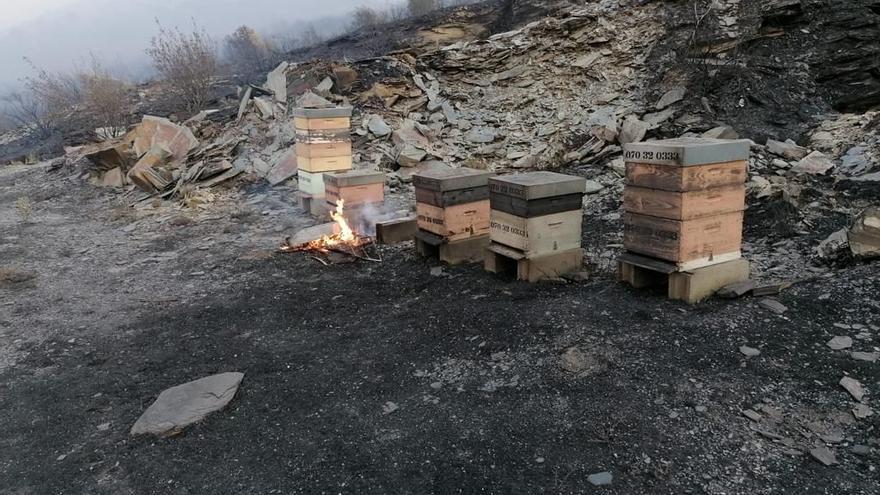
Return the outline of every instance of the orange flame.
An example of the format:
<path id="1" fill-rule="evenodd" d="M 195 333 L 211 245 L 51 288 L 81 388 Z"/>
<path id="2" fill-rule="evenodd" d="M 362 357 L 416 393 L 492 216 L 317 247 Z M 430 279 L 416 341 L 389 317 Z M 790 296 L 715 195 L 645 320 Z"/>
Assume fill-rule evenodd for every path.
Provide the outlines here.
<path id="1" fill-rule="evenodd" d="M 344 200 L 339 198 L 335 211 L 331 212 L 331 217 L 338 225 L 340 229 L 340 233 L 336 236 L 338 241 L 345 243 L 354 242 L 356 237 L 344 216 Z"/>

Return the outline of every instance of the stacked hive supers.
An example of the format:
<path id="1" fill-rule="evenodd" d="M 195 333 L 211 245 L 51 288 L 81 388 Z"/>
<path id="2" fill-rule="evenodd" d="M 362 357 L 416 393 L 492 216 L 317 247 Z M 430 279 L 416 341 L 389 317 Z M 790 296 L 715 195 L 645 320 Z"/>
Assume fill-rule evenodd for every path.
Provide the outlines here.
<path id="1" fill-rule="evenodd" d="M 683 138 L 625 145 L 624 150 L 626 165 L 626 183 L 624 191 L 624 247 L 628 253 L 622 257 L 621 271 L 632 265 L 667 273 L 691 273 L 729 263 L 728 267 L 713 269 L 713 275 L 706 278 L 716 285 L 742 278 L 742 265 L 748 272 L 747 262 L 741 259 L 743 216 L 745 208 L 745 191 L 750 143 L 746 140 L 726 140 Z M 697 294 L 692 290 L 680 298 L 691 300 L 697 298 Z M 722 275 L 733 266 L 735 275 Z M 670 296 L 673 292 L 674 280 L 670 280 Z"/>
<path id="2" fill-rule="evenodd" d="M 416 248 L 421 255 L 437 255 L 441 260 L 451 264 L 482 260 L 483 252 L 489 241 L 489 200 L 488 181 L 494 174 L 490 172 L 466 168 L 431 170 L 412 175 L 416 194 L 418 231 L 416 235 Z"/>
<path id="3" fill-rule="evenodd" d="M 336 107 L 334 108 L 300 108 L 293 111 L 296 140 L 296 150 L 298 166 L 298 177 L 301 203 L 306 210 L 314 214 L 321 214 L 325 208 L 325 185 L 323 175 L 328 172 L 344 172 L 352 169 L 352 150 L 350 130 L 351 107 Z"/>
<path id="4" fill-rule="evenodd" d="M 515 262 L 518 279 L 533 281 L 549 278 L 580 270 L 583 262 L 583 252 L 581 248 L 583 205 L 583 198 L 586 186 L 586 179 L 550 172 L 536 172 L 492 178 L 489 182 L 491 209 L 490 233 L 491 243 L 486 259 L 486 270 L 493 272 L 505 271 L 506 265 Z"/>

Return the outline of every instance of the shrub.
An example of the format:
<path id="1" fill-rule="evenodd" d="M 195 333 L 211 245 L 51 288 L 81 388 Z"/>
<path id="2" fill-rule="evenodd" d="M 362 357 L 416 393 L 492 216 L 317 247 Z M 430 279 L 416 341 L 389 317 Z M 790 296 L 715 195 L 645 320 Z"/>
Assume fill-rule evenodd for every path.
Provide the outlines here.
<path id="1" fill-rule="evenodd" d="M 197 112 L 209 101 L 211 94 L 211 86 L 218 69 L 215 44 L 205 31 L 194 24 L 192 33 L 185 33 L 177 28 L 167 29 L 157 21 L 159 32 L 151 41 L 151 45 L 146 51 L 151 58 L 158 73 L 190 112 Z"/>

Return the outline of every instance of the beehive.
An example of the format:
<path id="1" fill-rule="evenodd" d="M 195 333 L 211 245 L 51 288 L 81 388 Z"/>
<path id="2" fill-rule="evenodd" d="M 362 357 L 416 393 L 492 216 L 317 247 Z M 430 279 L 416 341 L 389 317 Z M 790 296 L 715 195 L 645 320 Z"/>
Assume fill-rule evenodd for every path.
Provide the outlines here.
<path id="1" fill-rule="evenodd" d="M 745 208 L 745 189 L 749 152 L 749 142 L 745 140 L 728 140 L 683 138 L 663 141 L 631 144 L 624 146 L 626 165 L 626 183 L 624 193 L 624 246 L 627 251 L 656 258 L 674 264 L 681 270 L 690 270 L 739 259 L 741 255 L 743 212 Z"/>
<path id="2" fill-rule="evenodd" d="M 385 176 L 381 171 L 359 170 L 354 170 L 345 172 L 327 173 L 323 174 L 326 202 L 331 205 L 336 205 L 338 200 L 343 200 L 346 208 L 354 207 L 355 208 L 367 205 L 381 205 L 384 201 L 384 190 Z"/>
<path id="3" fill-rule="evenodd" d="M 351 107 L 334 107 L 332 108 L 299 108 L 293 110 L 293 125 L 296 137 L 296 149 L 300 196 L 301 203 L 313 214 L 321 215 L 325 199 L 325 190 L 324 174 L 330 172 L 344 172 L 350 170 L 353 164 L 350 125 Z"/>
<path id="4" fill-rule="evenodd" d="M 490 234 L 492 242 L 503 245 L 521 252 L 524 258 L 529 259 L 571 250 L 580 249 L 582 229 L 582 204 L 586 183 L 584 178 L 549 172 L 536 172 L 494 178 L 489 181 L 491 208 Z"/>
<path id="5" fill-rule="evenodd" d="M 428 248 L 432 246 L 438 248 L 440 258 L 450 263 L 481 260 L 483 252 L 489 241 L 489 203 L 488 180 L 495 174 L 491 172 L 466 168 L 430 170 L 413 175 L 413 183 L 415 187 L 418 232 L 416 238 L 418 252 L 423 254 L 436 251 Z"/>

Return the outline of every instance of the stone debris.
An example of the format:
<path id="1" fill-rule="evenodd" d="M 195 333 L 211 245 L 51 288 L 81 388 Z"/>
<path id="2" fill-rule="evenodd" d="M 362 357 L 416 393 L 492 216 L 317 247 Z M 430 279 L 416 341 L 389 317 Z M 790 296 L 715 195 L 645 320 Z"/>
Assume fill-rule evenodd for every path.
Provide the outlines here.
<path id="1" fill-rule="evenodd" d="M 759 301 L 758 304 L 776 314 L 780 315 L 785 313 L 788 309 L 787 307 L 777 300 L 769 298 L 766 298 Z"/>
<path id="2" fill-rule="evenodd" d="M 613 475 L 609 472 L 601 472 L 588 475 L 588 482 L 594 486 L 603 486 L 612 484 L 613 480 Z"/>
<path id="3" fill-rule="evenodd" d="M 868 406 L 864 404 L 857 404 L 852 411 L 853 415 L 856 419 L 865 419 L 873 415 L 874 413 L 873 409 Z"/>
<path id="4" fill-rule="evenodd" d="M 819 462 L 826 466 L 830 466 L 838 464 L 836 457 L 833 451 L 832 451 L 826 447 L 818 447 L 811 450 L 810 451 L 811 456 Z"/>
<path id="5" fill-rule="evenodd" d="M 828 347 L 834 350 L 840 350 L 847 349 L 852 347 L 853 341 L 851 337 L 845 336 L 835 336 L 828 342 L 826 344 Z"/>
<path id="6" fill-rule="evenodd" d="M 876 208 L 870 208 L 857 217 L 847 234 L 848 242 L 852 253 L 856 256 L 867 258 L 880 256 L 880 207 Z"/>
<path id="7" fill-rule="evenodd" d="M 770 139 L 766 143 L 767 150 L 771 153 L 789 160 L 798 161 L 805 158 L 809 154 L 809 150 L 798 145 L 794 142 L 790 140 L 783 142 Z"/>
<path id="8" fill-rule="evenodd" d="M 761 354 L 760 350 L 752 347 L 746 346 L 741 346 L 738 351 L 745 356 L 750 358 L 759 356 Z"/>
<path id="9" fill-rule="evenodd" d="M 864 389 L 862 385 L 859 381 L 854 379 L 850 377 L 843 377 L 839 383 L 855 400 L 861 402 L 864 397 L 865 393 Z"/>
<path id="10" fill-rule="evenodd" d="M 382 410 L 383 414 L 387 415 L 393 413 L 398 410 L 399 410 L 399 406 L 396 403 L 389 401 L 383 405 Z"/>
<path id="11" fill-rule="evenodd" d="M 200 421 L 212 413 L 225 408 L 235 395 L 244 376 L 243 373 L 231 372 L 210 376 L 170 388 L 162 392 L 153 404 L 144 412 L 131 429 L 131 435 L 150 434 L 163 437 L 176 435 L 188 426 Z"/>
<path id="12" fill-rule="evenodd" d="M 799 161 L 796 165 L 792 167 L 792 171 L 799 173 L 803 173 L 819 175 L 825 174 L 836 166 L 834 163 L 829 157 L 818 151 L 814 151 Z"/>
<path id="13" fill-rule="evenodd" d="M 760 414 L 752 409 L 745 409 L 747 410 L 743 410 L 742 414 L 749 419 L 755 422 L 760 422 L 763 418 Z"/>
<path id="14" fill-rule="evenodd" d="M 588 364 L 586 355 L 579 349 L 575 347 L 571 347 L 563 353 L 560 359 L 560 365 L 563 370 L 572 373 L 579 373 L 587 368 Z"/>
<path id="15" fill-rule="evenodd" d="M 851 353 L 851 357 L 856 360 L 860 361 L 864 361 L 874 363 L 880 360 L 880 352 L 866 352 L 856 351 Z"/>

